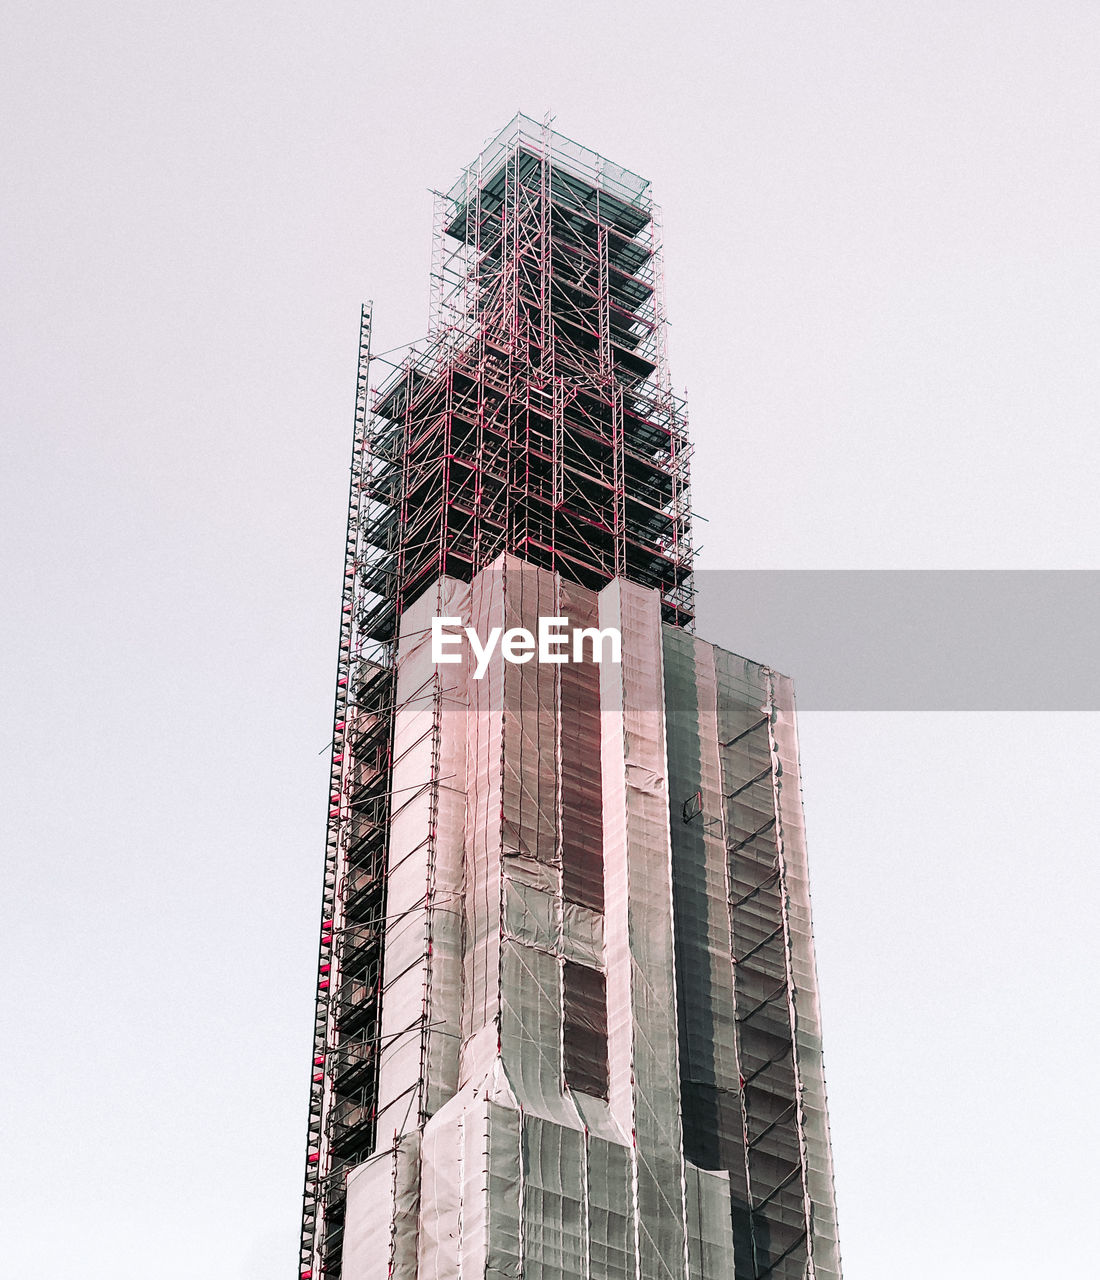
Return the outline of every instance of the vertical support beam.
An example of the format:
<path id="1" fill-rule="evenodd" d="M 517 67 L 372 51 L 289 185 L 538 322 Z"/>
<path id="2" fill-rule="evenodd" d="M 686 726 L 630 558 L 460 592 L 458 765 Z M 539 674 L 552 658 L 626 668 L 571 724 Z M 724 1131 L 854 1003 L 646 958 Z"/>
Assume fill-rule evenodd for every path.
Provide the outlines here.
<path id="1" fill-rule="evenodd" d="M 618 578 L 627 577 L 626 552 L 627 531 L 626 526 L 626 489 L 624 423 L 624 393 L 620 384 L 616 383 L 611 385 L 612 417 L 613 471 L 612 520 L 614 544 L 614 575 Z"/>

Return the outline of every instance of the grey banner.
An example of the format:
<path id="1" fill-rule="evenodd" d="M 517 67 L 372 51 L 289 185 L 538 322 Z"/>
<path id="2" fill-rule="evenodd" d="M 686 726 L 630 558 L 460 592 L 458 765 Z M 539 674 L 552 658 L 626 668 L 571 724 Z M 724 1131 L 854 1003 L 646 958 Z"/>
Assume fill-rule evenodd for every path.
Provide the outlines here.
<path id="1" fill-rule="evenodd" d="M 1100 628 L 1100 571 L 875 571 L 728 571 L 697 572 L 697 633 L 704 639 L 793 677 L 801 710 L 1100 710 L 1100 668 L 1097 657 Z"/>

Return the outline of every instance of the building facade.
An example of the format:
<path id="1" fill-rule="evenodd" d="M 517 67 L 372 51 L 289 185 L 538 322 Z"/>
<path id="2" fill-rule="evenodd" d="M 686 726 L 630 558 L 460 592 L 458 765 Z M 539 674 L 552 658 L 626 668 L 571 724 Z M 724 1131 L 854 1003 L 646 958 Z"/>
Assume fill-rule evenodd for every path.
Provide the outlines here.
<path id="1" fill-rule="evenodd" d="M 693 637 L 687 430 L 665 368 L 656 216 L 643 180 L 519 116 L 439 200 L 431 336 L 369 391 L 369 312 L 364 315 L 337 686 L 300 1277 L 406 1277 L 840 1278 L 791 688 L 786 678 Z M 510 661 L 498 648 L 479 676 L 470 662 L 440 663 L 432 649 L 432 621 L 443 617 L 484 637 L 554 619 L 621 637 L 618 661 Z"/>

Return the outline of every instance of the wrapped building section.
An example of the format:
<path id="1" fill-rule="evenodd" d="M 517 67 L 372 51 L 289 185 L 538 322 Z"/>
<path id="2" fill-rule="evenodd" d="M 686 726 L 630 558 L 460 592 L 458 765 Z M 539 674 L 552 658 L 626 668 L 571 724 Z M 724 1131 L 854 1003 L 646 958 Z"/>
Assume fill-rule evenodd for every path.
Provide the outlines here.
<path id="1" fill-rule="evenodd" d="M 820 1028 L 791 682 L 770 670 L 666 626 L 664 648 L 677 956 L 681 1085 L 686 1158 L 703 1169 L 724 1170 L 728 1177 L 737 1279 L 838 1280 L 840 1269 L 821 1053 Z"/>
<path id="2" fill-rule="evenodd" d="M 662 622 L 658 593 L 620 580 L 581 598 L 554 573 L 505 555 L 465 585 L 444 579 L 403 613 L 398 646 L 389 886 L 381 1024 L 379 1136 L 390 1148 L 356 1171 L 350 1183 L 342 1267 L 347 1280 L 373 1280 L 382 1263 L 363 1240 L 387 1236 L 393 1275 L 415 1236 L 416 1274 L 433 1280 L 463 1276 L 661 1280 L 840 1280 L 790 681 Z M 481 646 L 493 631 L 537 629 L 539 617 L 569 617 L 621 636 L 621 660 L 583 663 L 565 679 L 564 664 L 508 661 L 498 648 L 484 663 L 424 664 L 432 615 L 473 627 Z M 571 902 L 567 889 L 568 831 L 583 831 L 586 884 L 598 866 L 601 891 Z M 598 713 L 598 776 L 592 777 L 592 737 L 574 734 L 578 705 Z M 562 805 L 584 793 L 590 812 L 566 823 Z"/>

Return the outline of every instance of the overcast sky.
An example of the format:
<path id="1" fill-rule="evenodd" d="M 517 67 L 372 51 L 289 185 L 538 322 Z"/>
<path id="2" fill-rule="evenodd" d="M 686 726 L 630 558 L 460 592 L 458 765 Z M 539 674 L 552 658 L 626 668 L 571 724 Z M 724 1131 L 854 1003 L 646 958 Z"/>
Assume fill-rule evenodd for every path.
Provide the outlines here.
<path id="1" fill-rule="evenodd" d="M 360 300 L 374 298 L 376 351 L 421 334 L 426 313 L 432 198 L 516 111 L 556 113 L 556 128 L 650 178 L 664 211 L 673 380 L 689 392 L 705 568 L 1099 568 L 1098 463 L 1100 8 L 1090 1 L 540 4 L 49 3 L 9 0 L 0 44 L 3 607 L 2 721 L 4 909 L 4 1268 L 35 1280 L 261 1280 L 293 1273 L 298 1224 L 331 700 Z M 801 734 L 840 1225 L 847 1280 L 1017 1280 L 1081 1272 L 1092 1252 L 1100 1126 L 1094 1101 L 1097 715 L 806 712 Z M 1056 677 L 1037 652 L 1019 680 L 1040 685 Z"/>

